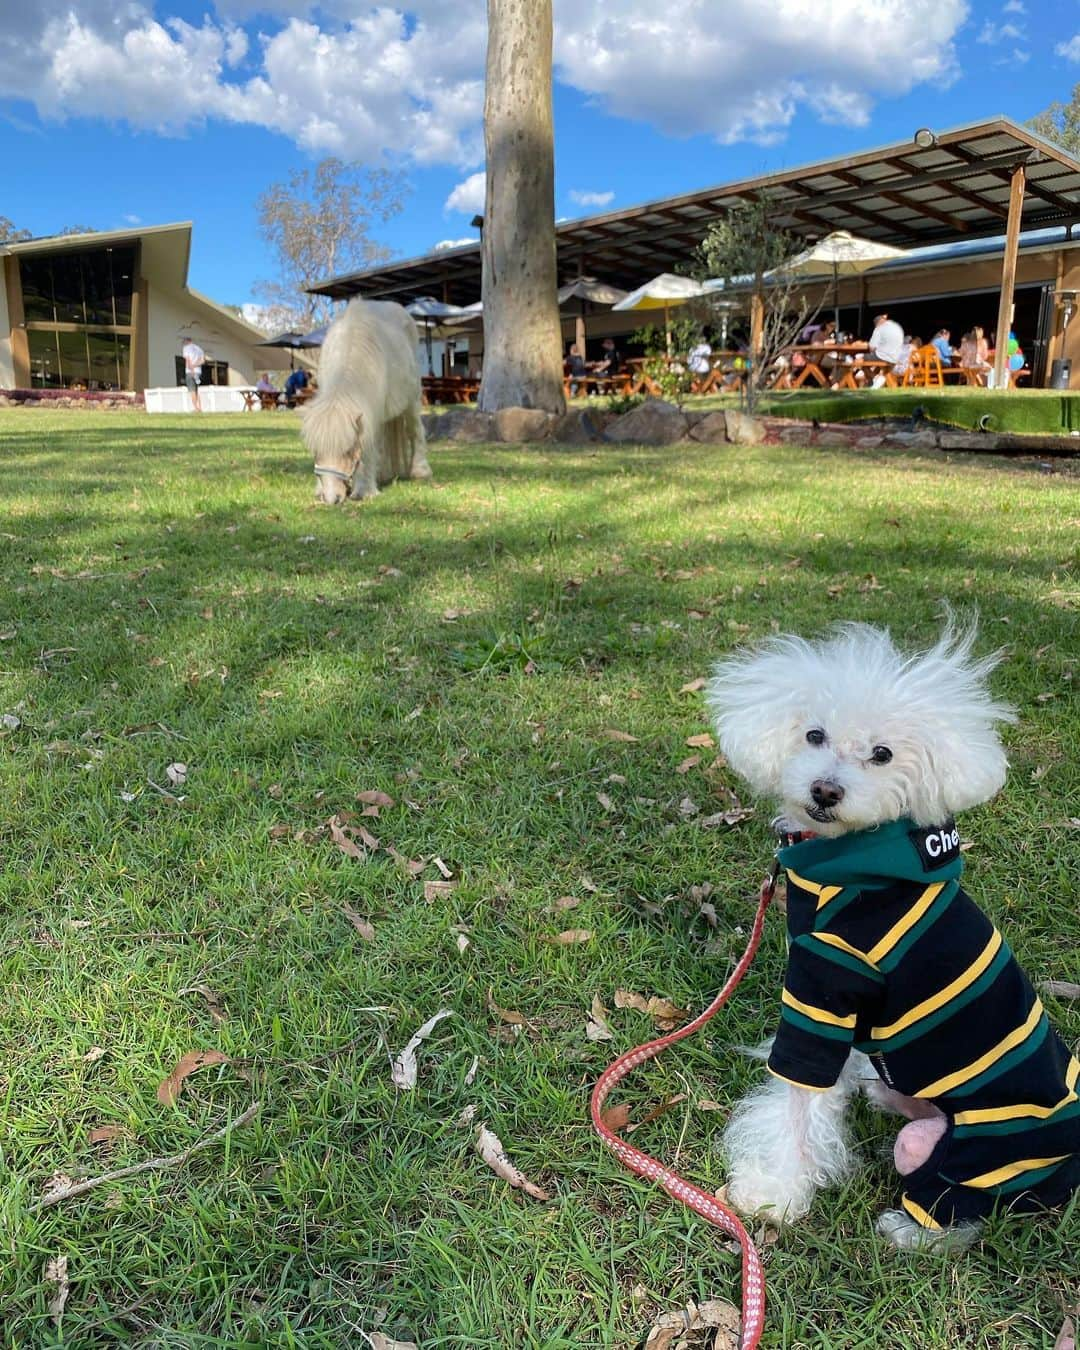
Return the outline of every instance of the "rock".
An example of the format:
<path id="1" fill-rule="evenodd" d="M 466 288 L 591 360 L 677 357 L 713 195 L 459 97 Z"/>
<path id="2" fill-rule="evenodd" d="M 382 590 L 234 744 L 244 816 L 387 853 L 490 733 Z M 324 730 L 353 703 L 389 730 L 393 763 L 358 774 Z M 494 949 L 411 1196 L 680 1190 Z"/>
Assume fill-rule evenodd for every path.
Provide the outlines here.
<path id="1" fill-rule="evenodd" d="M 724 415 L 728 440 L 735 444 L 750 445 L 761 444 L 765 438 L 765 429 L 762 423 L 749 415 L 736 410 L 725 410 Z"/>
<path id="2" fill-rule="evenodd" d="M 884 437 L 880 434 L 875 435 L 859 435 L 854 442 L 855 448 L 862 449 L 876 449 L 881 447 L 884 442 Z"/>
<path id="3" fill-rule="evenodd" d="M 530 409 L 522 407 L 499 409 L 493 416 L 498 439 L 502 441 L 515 443 L 540 441 L 548 438 L 559 420 L 559 416 L 539 409 Z"/>
<path id="4" fill-rule="evenodd" d="M 823 448 L 850 447 L 853 440 L 853 433 L 833 429 L 818 431 L 813 444 Z"/>
<path id="5" fill-rule="evenodd" d="M 616 418 L 604 431 L 604 440 L 620 443 L 635 443 L 649 445 L 668 445 L 685 437 L 688 429 L 687 419 L 677 407 L 661 399 L 649 399 L 637 408 Z"/>
<path id="6" fill-rule="evenodd" d="M 433 419 L 431 425 L 424 423 L 430 439 L 472 443 L 492 442 L 499 439 L 493 415 L 466 408 L 453 409 Z"/>
<path id="7" fill-rule="evenodd" d="M 997 440 L 994 436 L 978 432 L 958 432 L 938 432 L 937 440 L 939 447 L 944 450 L 981 451 L 994 450 L 997 446 Z"/>
<path id="8" fill-rule="evenodd" d="M 727 442 L 727 426 L 725 413 L 721 411 L 714 411 L 704 415 L 698 422 L 690 427 L 690 437 L 696 441 L 709 444 L 722 444 Z"/>
<path id="9" fill-rule="evenodd" d="M 780 428 L 778 434 L 780 441 L 787 444 L 809 445 L 813 438 L 814 432 L 812 424 L 801 422 L 788 425 Z"/>
<path id="10" fill-rule="evenodd" d="M 556 420 L 552 433 L 552 439 L 562 444 L 584 444 L 600 439 L 602 435 L 607 415 L 592 409 L 572 409 Z"/>
<path id="11" fill-rule="evenodd" d="M 931 430 L 913 431 L 892 431 L 885 439 L 884 444 L 892 448 L 910 449 L 935 449 L 937 445 L 937 433 Z"/>

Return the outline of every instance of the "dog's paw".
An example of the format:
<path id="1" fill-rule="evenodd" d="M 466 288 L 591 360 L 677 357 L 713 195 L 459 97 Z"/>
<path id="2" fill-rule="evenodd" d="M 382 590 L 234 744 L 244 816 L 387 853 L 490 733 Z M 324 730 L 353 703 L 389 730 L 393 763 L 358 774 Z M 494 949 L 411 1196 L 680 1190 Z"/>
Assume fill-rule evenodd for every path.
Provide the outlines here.
<path id="1" fill-rule="evenodd" d="M 933 1230 L 923 1227 L 902 1210 L 887 1210 L 880 1215 L 877 1224 L 877 1231 L 899 1250 L 935 1253 L 958 1253 L 964 1251 L 978 1239 L 983 1225 L 976 1223 L 969 1223 Z"/>
<path id="2" fill-rule="evenodd" d="M 732 1179 L 727 1186 L 727 1194 L 733 1206 L 743 1215 L 759 1219 L 775 1227 L 793 1223 L 804 1217 L 809 1210 L 816 1189 L 808 1186 L 792 1188 L 779 1186 L 771 1179 L 759 1176 L 752 1179 Z"/>

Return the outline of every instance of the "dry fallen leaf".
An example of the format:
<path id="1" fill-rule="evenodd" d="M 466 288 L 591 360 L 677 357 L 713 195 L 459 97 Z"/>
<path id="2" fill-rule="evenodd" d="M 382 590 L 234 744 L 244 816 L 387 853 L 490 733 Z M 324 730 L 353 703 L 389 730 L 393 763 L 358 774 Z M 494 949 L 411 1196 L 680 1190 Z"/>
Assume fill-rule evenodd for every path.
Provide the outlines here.
<path id="1" fill-rule="evenodd" d="M 701 1350 L 734 1350 L 738 1347 L 741 1319 L 739 1310 L 725 1300 L 709 1300 L 698 1305 L 692 1301 L 684 1308 L 660 1316 L 654 1324 L 645 1343 L 645 1350 L 690 1350 L 699 1346 Z"/>
<path id="2" fill-rule="evenodd" d="M 328 822 L 332 839 L 339 849 L 351 858 L 362 861 L 367 861 L 367 855 L 346 832 L 345 828 L 340 824 L 338 816 L 333 816 Z"/>
<path id="3" fill-rule="evenodd" d="M 610 1108 L 603 1112 L 601 1117 L 605 1125 L 615 1133 L 621 1132 L 629 1123 L 631 1112 L 630 1105 L 621 1104 Z"/>
<path id="4" fill-rule="evenodd" d="M 678 1105 L 687 1100 L 687 1093 L 678 1093 L 665 1100 L 651 1110 L 639 1121 L 627 1127 L 628 1134 L 639 1128 L 648 1125 L 668 1112 Z"/>
<path id="5" fill-rule="evenodd" d="M 1080 984 L 1064 981 L 1048 980 L 1041 983 L 1041 989 L 1046 993 L 1059 998 L 1072 1000 L 1080 998 Z"/>
<path id="6" fill-rule="evenodd" d="M 400 1341 L 392 1338 L 378 1331 L 362 1333 L 370 1344 L 373 1350 L 420 1350 L 414 1341 Z"/>
<path id="7" fill-rule="evenodd" d="M 557 898 L 550 907 L 551 911 L 556 912 L 562 912 L 567 911 L 576 907 L 581 903 L 581 898 L 570 895 L 565 895 Z"/>
<path id="8" fill-rule="evenodd" d="M 180 997 L 193 993 L 197 993 L 204 999 L 209 1013 L 214 1022 L 220 1025 L 226 1020 L 226 1014 L 220 995 L 203 983 L 180 991 Z"/>
<path id="9" fill-rule="evenodd" d="M 684 775 L 701 763 L 701 756 L 696 754 L 686 758 L 676 766 L 675 772 L 680 775 Z"/>
<path id="10" fill-rule="evenodd" d="M 1067 1317 L 1062 1326 L 1055 1341 L 1053 1350 L 1076 1350 L 1076 1335 L 1074 1322 L 1071 1317 Z"/>
<path id="11" fill-rule="evenodd" d="M 604 811 L 611 813 L 616 809 L 612 800 L 606 793 L 600 792 L 596 794 L 596 799 Z"/>
<path id="12" fill-rule="evenodd" d="M 691 748 L 714 748 L 715 742 L 712 736 L 708 733 L 700 733 L 686 738 L 686 745 Z"/>
<path id="13" fill-rule="evenodd" d="M 709 1099 L 699 1099 L 696 1103 L 697 1109 L 708 1112 L 724 1112 L 727 1108 L 720 1103 Z"/>
<path id="14" fill-rule="evenodd" d="M 704 688 L 706 684 L 706 679 L 699 677 L 684 684 L 679 691 L 681 693 L 693 693 L 698 692 Z"/>
<path id="15" fill-rule="evenodd" d="M 391 1068 L 391 1080 L 398 1089 L 407 1091 L 415 1089 L 417 1081 L 417 1068 L 416 1051 L 422 1042 L 429 1037 L 440 1021 L 452 1014 L 452 1010 L 442 1009 L 423 1024 L 394 1059 Z"/>
<path id="16" fill-rule="evenodd" d="M 171 786 L 181 787 L 186 783 L 188 774 L 188 769 L 187 765 L 181 762 L 175 762 L 168 765 L 165 771 L 167 780 Z"/>
<path id="17" fill-rule="evenodd" d="M 49 1259 L 45 1264 L 43 1271 L 43 1281 L 57 1286 L 49 1301 L 48 1311 L 53 1323 L 59 1325 L 70 1293 L 70 1283 L 68 1277 L 68 1256 L 59 1255 Z"/>
<path id="18" fill-rule="evenodd" d="M 526 1018 L 519 1011 L 502 1008 L 495 1002 L 491 991 L 489 991 L 486 1001 L 487 1008 L 499 1021 L 509 1025 L 527 1027 L 529 1024 Z"/>
<path id="19" fill-rule="evenodd" d="M 613 1034 L 606 1020 L 608 1011 L 603 1005 L 598 995 L 594 994 L 592 999 L 590 1012 L 586 1026 L 586 1033 L 588 1041 L 607 1041 L 613 1039 Z"/>
<path id="20" fill-rule="evenodd" d="M 157 1090 L 157 1100 L 164 1105 L 173 1105 L 181 1093 L 185 1081 L 189 1075 L 204 1066 L 230 1063 L 229 1056 L 215 1049 L 200 1051 L 192 1051 L 183 1055 L 168 1077 L 162 1081 Z"/>
<path id="21" fill-rule="evenodd" d="M 127 1132 L 124 1127 L 116 1125 L 98 1126 L 88 1132 L 88 1142 L 93 1145 L 102 1144 L 109 1144 L 124 1136 Z"/>
<path id="22" fill-rule="evenodd" d="M 356 800 L 367 805 L 371 805 L 382 808 L 387 808 L 395 806 L 395 800 L 384 792 L 377 790 L 367 790 L 356 793 Z"/>
<path id="23" fill-rule="evenodd" d="M 591 941 L 595 935 L 592 930 L 582 929 L 569 929 L 554 935 L 546 935 L 543 940 L 556 945 L 572 945 L 584 943 Z"/>
<path id="24" fill-rule="evenodd" d="M 457 883 L 450 880 L 432 880 L 424 882 L 423 891 L 425 901 L 431 903 L 438 899 L 450 895 Z"/>
<path id="25" fill-rule="evenodd" d="M 717 813 L 699 819 L 698 824 L 703 828 L 714 828 L 722 824 L 735 825 L 753 816 L 754 808 L 737 807 L 730 810 Z"/>
<path id="26" fill-rule="evenodd" d="M 373 941 L 375 937 L 375 931 L 371 923 L 345 905 L 342 912 L 352 924 L 360 936 L 366 941 Z"/>
<path id="27" fill-rule="evenodd" d="M 106 1053 L 104 1048 L 97 1046 L 92 1046 L 82 1057 L 83 1062 L 87 1064 L 92 1064 L 103 1058 Z"/>
<path id="28" fill-rule="evenodd" d="M 617 729 L 609 728 L 603 731 L 602 734 L 606 739 L 617 742 L 632 744 L 637 744 L 639 738 L 629 733 Z"/>
<path id="29" fill-rule="evenodd" d="M 476 1079 L 479 1063 L 479 1055 L 474 1055 L 471 1065 L 463 1080 L 463 1086 L 470 1087 Z"/>
<path id="30" fill-rule="evenodd" d="M 440 857 L 434 856 L 431 861 L 433 866 L 435 866 L 445 880 L 449 880 L 453 878 L 453 872 Z"/>
<path id="31" fill-rule="evenodd" d="M 498 1175 L 513 1187 L 522 1190 L 535 1199 L 546 1201 L 550 1199 L 550 1195 L 540 1187 L 529 1181 L 519 1169 L 508 1159 L 499 1137 L 482 1125 L 477 1128 L 476 1151 L 487 1165 Z"/>
<path id="32" fill-rule="evenodd" d="M 645 1012 L 654 1018 L 659 1029 L 663 1031 L 671 1030 L 685 1021 L 689 1014 L 668 999 L 655 996 L 647 998 L 635 992 L 620 989 L 616 991 L 614 1002 L 617 1008 L 631 1008 Z"/>

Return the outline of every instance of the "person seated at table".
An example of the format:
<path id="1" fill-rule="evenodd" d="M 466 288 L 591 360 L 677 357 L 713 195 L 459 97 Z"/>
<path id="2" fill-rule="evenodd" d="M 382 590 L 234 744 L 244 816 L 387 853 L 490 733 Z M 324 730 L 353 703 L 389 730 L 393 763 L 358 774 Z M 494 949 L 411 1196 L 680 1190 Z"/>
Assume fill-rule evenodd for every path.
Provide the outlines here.
<path id="1" fill-rule="evenodd" d="M 797 340 L 799 345 L 813 345 L 819 341 L 825 332 L 825 326 L 815 320 L 811 320 L 800 332 Z"/>
<path id="2" fill-rule="evenodd" d="M 959 350 L 959 366 L 966 371 L 973 371 L 981 376 L 991 368 L 989 357 L 989 346 L 982 328 L 977 326 L 963 335 Z"/>
<path id="3" fill-rule="evenodd" d="M 613 339 L 609 337 L 604 339 L 602 343 L 602 356 L 599 361 L 592 363 L 592 371 L 594 375 L 603 377 L 617 374 L 621 367 L 622 358 Z"/>
<path id="4" fill-rule="evenodd" d="M 588 368 L 580 347 L 574 343 L 570 348 L 566 363 L 566 374 L 571 377 L 569 388 L 570 397 L 576 397 L 579 391 L 580 384 L 575 382 L 574 376 L 584 378 L 588 372 Z"/>
<path id="5" fill-rule="evenodd" d="M 951 332 L 946 328 L 941 328 L 935 335 L 930 344 L 938 353 L 943 367 L 949 367 L 953 365 L 956 357 L 956 351 L 951 345 Z"/>
<path id="6" fill-rule="evenodd" d="M 885 362 L 895 367 L 900 357 L 901 350 L 904 344 L 904 333 L 902 327 L 885 312 L 875 316 L 873 331 L 868 342 L 869 353 L 873 359 Z"/>
<path id="7" fill-rule="evenodd" d="M 258 381 L 256 387 L 257 391 L 261 394 L 266 393 L 277 393 L 276 387 L 267 373 L 263 372 Z"/>
<path id="8" fill-rule="evenodd" d="M 712 349 L 710 344 L 703 336 L 689 351 L 687 357 L 687 365 L 691 373 L 698 376 L 707 375 L 711 368 Z"/>
<path id="9" fill-rule="evenodd" d="M 307 372 L 302 367 L 291 371 L 286 381 L 284 389 L 286 404 L 290 408 L 295 407 L 300 397 L 301 392 L 309 387 L 309 378 Z"/>

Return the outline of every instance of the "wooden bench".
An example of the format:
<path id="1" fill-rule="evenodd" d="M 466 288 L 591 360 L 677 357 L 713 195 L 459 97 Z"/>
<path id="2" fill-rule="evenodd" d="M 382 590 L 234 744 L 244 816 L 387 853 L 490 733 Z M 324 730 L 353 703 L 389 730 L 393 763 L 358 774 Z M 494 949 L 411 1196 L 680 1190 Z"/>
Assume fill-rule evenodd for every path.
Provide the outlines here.
<path id="1" fill-rule="evenodd" d="M 460 404 L 475 402 L 478 396 L 480 384 L 480 380 L 458 376 L 423 376 L 421 380 L 422 392 L 422 400 L 427 406 L 436 405 Z"/>

